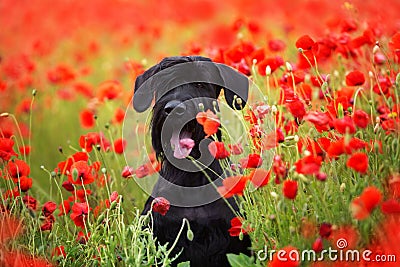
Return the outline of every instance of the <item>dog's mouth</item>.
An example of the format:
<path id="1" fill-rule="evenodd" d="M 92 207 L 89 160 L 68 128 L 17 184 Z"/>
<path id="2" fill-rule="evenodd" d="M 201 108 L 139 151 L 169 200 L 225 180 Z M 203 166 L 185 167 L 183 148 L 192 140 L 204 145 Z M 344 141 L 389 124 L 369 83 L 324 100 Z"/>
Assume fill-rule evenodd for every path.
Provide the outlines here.
<path id="1" fill-rule="evenodd" d="M 191 140 L 192 134 L 193 133 L 184 130 L 180 131 L 180 133 L 178 129 L 173 131 L 170 141 L 172 149 L 174 152 L 173 154 L 175 158 L 180 159 L 186 158 L 191 152 L 195 144 L 194 140 L 192 138 Z"/>

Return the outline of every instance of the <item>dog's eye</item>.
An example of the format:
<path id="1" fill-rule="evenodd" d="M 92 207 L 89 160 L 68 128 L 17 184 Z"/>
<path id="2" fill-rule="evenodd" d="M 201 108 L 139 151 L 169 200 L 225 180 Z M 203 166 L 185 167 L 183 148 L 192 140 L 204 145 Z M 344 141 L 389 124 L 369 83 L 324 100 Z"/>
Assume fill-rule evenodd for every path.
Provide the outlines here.
<path id="1" fill-rule="evenodd" d="M 203 83 L 195 83 L 195 85 L 197 88 L 201 88 L 200 89 L 205 87 Z"/>

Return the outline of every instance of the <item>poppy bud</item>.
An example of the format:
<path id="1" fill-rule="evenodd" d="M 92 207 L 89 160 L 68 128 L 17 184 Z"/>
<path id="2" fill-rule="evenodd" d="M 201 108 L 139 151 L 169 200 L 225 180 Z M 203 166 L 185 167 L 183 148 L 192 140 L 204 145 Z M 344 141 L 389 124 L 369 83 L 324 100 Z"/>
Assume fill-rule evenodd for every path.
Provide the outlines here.
<path id="1" fill-rule="evenodd" d="M 288 62 L 286 62 L 286 69 L 290 72 L 292 72 L 293 69 L 291 64 Z"/>
<path id="2" fill-rule="evenodd" d="M 72 171 L 72 176 L 74 181 L 77 181 L 78 179 L 79 172 L 78 171 L 75 167 Z"/>
<path id="3" fill-rule="evenodd" d="M 190 229 L 188 229 L 187 234 L 187 238 L 189 241 L 193 241 L 194 235 L 192 230 Z"/>
<path id="4" fill-rule="evenodd" d="M 204 104 L 203 103 L 199 103 L 198 106 L 201 112 L 202 111 L 203 113 L 204 109 Z"/>
<path id="5" fill-rule="evenodd" d="M 270 65 L 267 65 L 266 68 L 266 75 L 269 76 L 271 75 L 272 71 Z"/>
<path id="6" fill-rule="evenodd" d="M 344 191 L 346 188 L 346 184 L 344 183 L 343 182 L 340 186 L 340 192 L 344 192 Z"/>
<path id="7" fill-rule="evenodd" d="M 373 48 L 373 54 L 376 54 L 379 50 L 379 46 L 375 45 Z"/>

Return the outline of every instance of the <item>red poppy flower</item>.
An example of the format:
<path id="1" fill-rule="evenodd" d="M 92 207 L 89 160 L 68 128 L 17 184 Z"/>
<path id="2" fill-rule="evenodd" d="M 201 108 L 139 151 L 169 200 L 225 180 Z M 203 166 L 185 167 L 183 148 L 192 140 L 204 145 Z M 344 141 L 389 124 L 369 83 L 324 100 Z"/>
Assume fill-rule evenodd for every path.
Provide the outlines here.
<path id="1" fill-rule="evenodd" d="M 122 171 L 121 176 L 124 178 L 128 178 L 132 177 L 135 173 L 135 171 L 132 167 L 128 166 L 125 166 Z"/>
<path id="2" fill-rule="evenodd" d="M 258 118 L 253 110 L 247 110 L 247 114 L 243 116 L 244 120 L 248 122 L 252 125 L 257 125 L 258 123 Z"/>
<path id="3" fill-rule="evenodd" d="M 398 173 L 394 173 L 390 175 L 388 180 L 389 190 L 390 196 L 394 198 L 399 198 L 400 196 L 400 174 Z"/>
<path id="4" fill-rule="evenodd" d="M 316 179 L 320 181 L 326 181 L 327 177 L 326 173 L 322 172 L 320 172 L 316 174 Z"/>
<path id="5" fill-rule="evenodd" d="M 98 133 L 92 132 L 94 133 L 89 133 L 85 135 L 82 135 L 79 140 L 80 147 L 84 149 L 88 152 L 92 152 L 93 147 L 98 145 L 104 150 L 108 150 L 106 149 L 110 148 L 110 144 L 108 140 L 106 139 L 102 133 Z"/>
<path id="6" fill-rule="evenodd" d="M 270 132 L 266 134 L 261 138 L 259 136 L 253 136 L 252 130 L 256 130 L 254 126 L 250 131 L 250 133 L 252 137 L 254 146 L 258 151 L 262 149 L 265 150 L 269 150 L 274 148 L 278 146 L 278 138 L 281 138 L 281 136 L 278 137 L 278 129 L 275 131 Z M 257 135 L 259 134 L 261 137 L 262 133 L 263 132 L 257 133 Z M 280 130 L 279 135 L 283 134 Z M 256 125 L 257 129 L 258 128 L 260 126 Z"/>
<path id="7" fill-rule="evenodd" d="M 303 102 L 299 99 L 298 98 L 291 100 L 292 101 L 286 103 L 286 107 L 288 108 L 290 113 L 296 118 L 302 119 L 306 112 Z"/>
<path id="8" fill-rule="evenodd" d="M 75 188 L 74 188 L 73 184 L 69 181 L 65 181 L 62 183 L 62 187 L 66 190 L 70 192 L 73 192 Z"/>
<path id="9" fill-rule="evenodd" d="M 42 258 L 32 256 L 31 254 L 25 254 L 19 251 L 4 251 L 4 252 L 1 263 L 5 265 L 2 266 L 19 266 L 23 267 L 27 266 L 42 267 L 53 267 L 54 265 Z"/>
<path id="10" fill-rule="evenodd" d="M 81 231 L 79 231 L 77 235 L 76 241 L 80 243 L 81 244 L 86 244 L 88 241 L 91 235 L 91 234 L 89 231 L 87 235 L 86 235 Z"/>
<path id="11" fill-rule="evenodd" d="M 88 165 L 86 161 L 77 161 L 71 165 L 70 172 L 68 175 L 68 180 L 73 184 L 81 185 L 84 184 L 89 184 L 93 182 L 94 182 L 95 178 L 93 175 L 93 167 Z"/>
<path id="12" fill-rule="evenodd" d="M 170 208 L 170 202 L 166 199 L 163 197 L 158 197 L 153 200 L 152 210 L 155 212 L 160 213 L 164 217 Z"/>
<path id="13" fill-rule="evenodd" d="M 121 96 L 123 92 L 123 90 L 122 86 L 118 81 L 114 80 L 109 80 L 111 81 L 106 81 L 101 84 L 98 88 L 97 96 L 100 101 L 108 100 L 112 100 L 117 98 Z"/>
<path id="14" fill-rule="evenodd" d="M 37 209 L 37 200 L 31 196 L 27 195 L 26 194 L 23 198 L 23 201 L 27 208 L 28 208 L 34 211 Z"/>
<path id="15" fill-rule="evenodd" d="M 376 206 L 378 206 L 381 201 L 382 197 L 382 193 L 375 187 L 374 186 L 370 186 L 370 187 L 365 188 L 361 195 L 353 200 L 350 207 L 353 217 L 359 220 L 362 220 L 367 218 Z"/>
<path id="16" fill-rule="evenodd" d="M 53 254 L 57 256 L 61 256 L 65 258 L 66 258 L 66 254 L 64 246 L 58 246 L 54 248 L 54 250 Z"/>
<path id="17" fill-rule="evenodd" d="M 4 161 L 8 161 L 13 156 L 17 156 L 17 153 L 13 150 L 14 142 L 12 139 L 4 138 L 0 138 L 0 158 L 4 160 Z"/>
<path id="18" fill-rule="evenodd" d="M 304 100 L 306 104 L 309 104 L 312 99 L 312 94 L 313 90 L 311 86 L 308 84 L 303 82 L 297 86 L 297 91 L 300 97 Z"/>
<path id="19" fill-rule="evenodd" d="M 324 223 L 321 224 L 319 228 L 319 233 L 320 237 L 325 238 L 329 238 L 330 234 L 331 236 L 332 230 L 332 225 L 329 223 L 324 222 Z"/>
<path id="20" fill-rule="evenodd" d="M 113 191 L 109 197 L 110 198 L 107 198 L 104 202 L 106 207 L 110 209 L 111 203 L 116 202 L 118 203 L 119 201 L 119 195 L 117 191 Z"/>
<path id="21" fill-rule="evenodd" d="M 19 148 L 19 151 L 21 155 L 29 156 L 27 155 L 29 155 L 31 151 L 31 147 L 27 145 L 25 146 L 23 146 Z"/>
<path id="22" fill-rule="evenodd" d="M 318 237 L 314 242 L 312 245 L 312 249 L 317 253 L 321 252 L 323 249 L 323 245 L 322 238 Z"/>
<path id="23" fill-rule="evenodd" d="M 3 199 L 15 198 L 19 196 L 20 196 L 20 192 L 18 186 L 15 187 L 11 190 L 7 190 L 3 195 Z"/>
<path id="24" fill-rule="evenodd" d="M 148 167 L 148 166 L 144 164 L 144 165 L 139 166 L 135 171 L 135 174 L 137 178 L 142 178 L 147 176 L 147 174 L 148 176 L 150 171 Z"/>
<path id="25" fill-rule="evenodd" d="M 353 151 L 361 149 L 366 148 L 368 144 L 364 141 L 354 137 L 350 139 L 346 145 L 344 136 L 336 141 L 330 142 L 329 146 L 328 146 L 327 150 L 329 157 L 334 158 L 338 157 L 339 156 L 344 153 L 351 154 Z"/>
<path id="26" fill-rule="evenodd" d="M 228 146 L 232 155 L 239 155 L 243 153 L 243 148 L 241 144 L 242 143 L 237 143 L 239 144 L 229 144 Z"/>
<path id="27" fill-rule="evenodd" d="M 286 198 L 291 199 L 293 200 L 296 197 L 298 189 L 298 185 L 297 181 L 291 180 L 285 180 L 283 184 L 283 193 Z"/>
<path id="28" fill-rule="evenodd" d="M 383 95 L 388 95 L 389 91 L 390 93 L 390 89 L 392 86 L 392 82 L 390 78 L 391 77 L 380 77 L 382 76 L 378 77 L 378 84 L 375 84 L 373 88 L 373 90 L 376 94 L 380 95 L 385 94 Z"/>
<path id="29" fill-rule="evenodd" d="M 294 164 L 296 167 L 296 172 L 307 175 L 314 175 L 318 174 L 322 163 L 322 158 L 319 156 L 310 155 L 299 160 Z"/>
<path id="30" fill-rule="evenodd" d="M 230 222 L 231 224 L 231 228 L 227 231 L 229 231 L 230 236 L 238 236 L 241 234 L 239 233 L 246 234 L 250 231 L 248 230 L 250 230 L 248 226 L 246 229 L 243 229 L 243 225 L 242 224 L 243 218 L 239 217 L 234 217 Z"/>
<path id="31" fill-rule="evenodd" d="M 256 188 L 261 187 L 262 187 L 268 184 L 271 172 L 271 170 L 267 171 L 263 169 L 255 169 L 251 171 L 248 177 L 249 177 L 249 179 L 253 184 Z"/>
<path id="32" fill-rule="evenodd" d="M 226 197 L 224 198 L 229 198 L 235 195 L 241 196 L 242 195 L 247 183 L 249 179 L 247 176 L 230 176 L 232 177 L 225 178 L 222 183 L 223 183 L 223 186 L 217 188 L 217 190 L 221 196 Z"/>
<path id="33" fill-rule="evenodd" d="M 70 216 L 76 226 L 79 227 L 84 228 L 85 226 L 85 220 L 87 220 L 88 212 L 89 214 L 89 208 L 87 203 L 85 202 L 83 203 L 74 203 L 74 205 L 72 207 L 72 212 Z"/>
<path id="34" fill-rule="evenodd" d="M 268 137 L 268 138 L 272 138 L 272 140 L 270 142 L 272 143 L 275 137 L 275 141 L 278 143 L 283 143 L 285 139 L 284 133 L 283 132 L 281 128 L 276 128 L 276 129 L 275 133 L 271 133 L 264 138 L 264 140 Z M 267 147 L 267 145 L 266 147 L 264 142 L 264 148 Z"/>
<path id="35" fill-rule="evenodd" d="M 95 115 L 92 111 L 88 109 L 85 109 L 80 112 L 80 122 L 82 127 L 86 129 L 92 128 L 95 124 Z"/>
<path id="36" fill-rule="evenodd" d="M 355 249 L 357 246 L 360 236 L 356 229 L 352 226 L 346 225 L 344 225 L 332 230 L 332 232 L 329 238 L 330 243 L 332 244 L 335 249 Z M 345 239 L 347 242 L 347 247 L 345 248 L 340 248 L 336 245 L 338 245 L 338 240 L 341 239 Z"/>
<path id="37" fill-rule="evenodd" d="M 275 52 L 279 52 L 285 50 L 286 46 L 286 44 L 281 40 L 278 39 L 268 40 L 268 47 L 271 51 Z"/>
<path id="38" fill-rule="evenodd" d="M 77 198 L 80 202 L 85 202 L 88 196 L 92 194 L 92 191 L 89 189 L 83 190 L 85 189 L 79 189 L 78 191 L 77 189 L 75 193 Z M 73 201 L 75 200 L 70 200 Z"/>
<path id="39" fill-rule="evenodd" d="M 265 57 L 265 49 L 263 48 L 258 48 L 260 49 L 256 49 L 250 54 L 249 58 L 251 63 L 252 62 L 255 60 L 257 60 L 257 62 L 258 62 L 262 61 Z"/>
<path id="40" fill-rule="evenodd" d="M 230 154 L 228 150 L 227 151 L 223 142 L 213 141 L 208 146 L 208 148 L 212 156 L 217 160 L 224 159 L 230 156 Z"/>
<path id="41" fill-rule="evenodd" d="M 360 86 L 364 84 L 365 82 L 365 77 L 363 73 L 357 70 L 351 72 L 346 75 L 346 85 L 351 86 Z"/>
<path id="42" fill-rule="evenodd" d="M 263 162 L 263 161 L 260 155 L 258 154 L 249 154 L 247 158 L 241 159 L 240 158 L 240 163 L 242 168 L 257 168 L 261 166 Z"/>
<path id="43" fill-rule="evenodd" d="M 303 35 L 305 36 L 302 36 L 297 40 L 295 45 L 296 45 L 297 48 L 300 48 L 306 51 L 312 49 L 315 43 L 313 39 L 308 35 Z"/>
<path id="44" fill-rule="evenodd" d="M 40 228 L 41 231 L 51 231 L 53 226 L 54 220 L 54 216 L 52 219 L 52 215 L 50 216 L 45 218 L 43 223 Z"/>
<path id="45" fill-rule="evenodd" d="M 343 140 L 345 147 L 345 151 L 347 154 L 351 154 L 353 151 L 361 149 L 367 148 L 368 144 L 368 143 L 360 139 L 354 137 L 352 138 L 351 138 L 347 145 L 345 144 L 344 139 L 345 138 L 340 138 Z"/>
<path id="46" fill-rule="evenodd" d="M 261 76 L 266 76 L 266 70 L 267 66 L 269 66 L 271 70 L 271 74 L 272 73 L 278 68 L 284 64 L 284 63 L 283 59 L 279 56 L 275 56 L 275 57 L 266 58 L 257 64 L 257 68 L 258 72 Z"/>
<path id="47" fill-rule="evenodd" d="M 268 267 L 296 267 L 300 266 L 300 252 L 298 252 L 297 248 L 291 246 L 287 246 L 279 250 L 278 253 L 273 254 L 273 256 L 272 260 L 268 263 Z"/>
<path id="48" fill-rule="evenodd" d="M 354 134 L 356 130 L 353 121 L 350 117 L 346 116 L 341 119 L 336 119 L 333 121 L 333 125 L 336 131 L 337 130 L 339 133 L 344 134 L 348 133 L 350 134 Z"/>
<path id="49" fill-rule="evenodd" d="M 276 176 L 275 182 L 278 184 L 282 181 L 281 180 L 286 178 L 288 171 L 287 165 L 284 163 L 280 155 L 275 155 L 273 159 L 273 162 L 272 169 Z"/>
<path id="50" fill-rule="evenodd" d="M 346 165 L 354 170 L 363 174 L 367 172 L 368 168 L 368 157 L 365 153 L 359 152 L 355 152 L 357 153 L 353 153 L 351 157 L 348 160 L 346 164 Z"/>
<path id="51" fill-rule="evenodd" d="M 389 214 L 400 213 L 400 202 L 394 199 L 390 199 L 382 203 L 381 208 L 382 212 L 386 214 Z"/>
<path id="52" fill-rule="evenodd" d="M 356 110 L 353 115 L 353 120 L 357 127 L 362 128 L 366 128 L 369 122 L 369 117 L 367 113 L 362 110 Z"/>
<path id="53" fill-rule="evenodd" d="M 309 138 L 300 138 L 298 144 L 297 142 L 298 150 L 301 154 L 303 152 L 303 148 L 305 145 L 305 150 L 309 152 L 315 157 L 320 156 L 322 159 L 324 156 L 324 150 L 328 148 L 329 146 L 330 140 L 327 138 L 320 138 L 316 141 L 313 140 Z"/>
<path id="54" fill-rule="evenodd" d="M 121 138 L 120 138 L 116 140 L 115 139 L 114 146 L 114 151 L 118 154 L 122 154 L 124 152 L 126 145 L 126 140 L 125 140 Z"/>
<path id="55" fill-rule="evenodd" d="M 390 46 L 393 51 L 397 51 L 400 50 L 400 32 L 397 32 L 397 33 L 393 35 L 390 42 L 389 43 Z"/>
<path id="56" fill-rule="evenodd" d="M 373 62 L 378 65 L 383 65 L 387 60 L 386 56 L 382 53 L 380 52 L 376 52 L 378 53 L 375 53 L 373 58 Z"/>
<path id="57" fill-rule="evenodd" d="M 16 159 L 13 161 L 9 161 L 7 165 L 7 169 L 8 173 L 14 181 L 14 182 L 18 182 L 18 178 L 24 176 L 28 176 L 30 173 L 30 168 L 28 164 L 24 161 L 22 160 Z"/>
<path id="58" fill-rule="evenodd" d="M 70 171 L 70 169 L 73 163 L 79 161 L 87 161 L 88 159 L 89 158 L 87 153 L 85 152 L 77 152 L 71 156 L 65 161 L 59 162 L 57 166 L 59 171 L 63 174 L 65 174 Z"/>
<path id="59" fill-rule="evenodd" d="M 0 231 L 0 244 L 5 244 L 5 241 L 16 237 L 21 233 L 23 229 L 21 220 L 18 220 L 10 215 L 9 213 L 3 213 L 0 217 L 0 226 L 1 224 Z M 2 252 L 6 251 L 2 247 Z"/>
<path id="60" fill-rule="evenodd" d="M 93 89 L 91 85 L 87 83 L 83 82 L 76 82 L 73 84 L 73 88 L 75 91 L 76 92 L 89 99 L 92 98 L 93 98 L 94 94 L 93 93 Z"/>
<path id="61" fill-rule="evenodd" d="M 326 113 L 315 111 L 310 111 L 302 118 L 305 120 L 310 122 L 314 124 L 317 129 L 317 130 L 326 131 L 330 129 L 329 124 L 329 123 L 331 120 L 330 116 Z"/>
<path id="62" fill-rule="evenodd" d="M 56 84 L 60 84 L 67 83 L 74 80 L 76 75 L 75 74 L 73 70 L 68 66 L 64 64 L 61 64 L 48 71 L 47 76 L 48 80 L 52 83 Z"/>
<path id="63" fill-rule="evenodd" d="M 49 201 L 45 203 L 42 209 L 42 214 L 46 217 L 50 216 L 57 208 L 57 204 L 55 202 Z"/>
<path id="64" fill-rule="evenodd" d="M 19 186 L 22 192 L 27 192 L 32 186 L 32 178 L 29 178 L 25 176 L 21 176 L 23 177 L 19 177 Z"/>
<path id="65" fill-rule="evenodd" d="M 114 116 L 112 121 L 114 122 L 112 123 L 121 124 L 125 117 L 125 111 L 123 109 L 119 108 L 118 107 L 115 111 Z"/>
<path id="66" fill-rule="evenodd" d="M 203 129 L 206 134 L 206 138 L 214 134 L 218 131 L 220 125 L 220 121 L 217 115 L 216 115 L 210 110 L 205 111 L 207 112 L 200 112 L 196 115 L 196 119 L 199 124 L 203 126 Z"/>
<path id="67" fill-rule="evenodd" d="M 258 119 L 262 122 L 263 122 L 263 120 L 267 115 L 270 111 L 270 109 L 271 109 L 269 105 L 262 103 L 255 106 L 254 109 L 256 111 L 257 115 L 256 115 Z"/>

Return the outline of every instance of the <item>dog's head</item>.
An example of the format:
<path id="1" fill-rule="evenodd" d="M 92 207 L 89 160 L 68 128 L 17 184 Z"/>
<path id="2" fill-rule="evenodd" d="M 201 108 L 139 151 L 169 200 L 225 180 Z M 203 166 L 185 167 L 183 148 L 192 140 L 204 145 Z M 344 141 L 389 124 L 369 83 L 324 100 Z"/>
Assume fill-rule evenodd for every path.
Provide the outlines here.
<path id="1" fill-rule="evenodd" d="M 218 111 L 217 99 L 223 89 L 226 101 L 233 109 L 240 109 L 245 106 L 248 95 L 248 81 L 247 77 L 239 73 L 226 65 L 214 63 L 208 58 L 199 56 L 166 57 L 159 63 L 149 69 L 136 79 L 133 103 L 134 109 L 139 112 L 147 110 L 155 100 L 151 123 L 152 144 L 158 158 L 168 153 L 175 153 L 180 147 L 180 141 L 184 138 L 191 138 L 195 143 L 190 155 L 195 158 L 199 158 L 199 144 L 205 135 L 202 126 L 197 123 L 196 116 L 202 110 Z M 238 97 L 242 101 L 237 101 Z"/>

